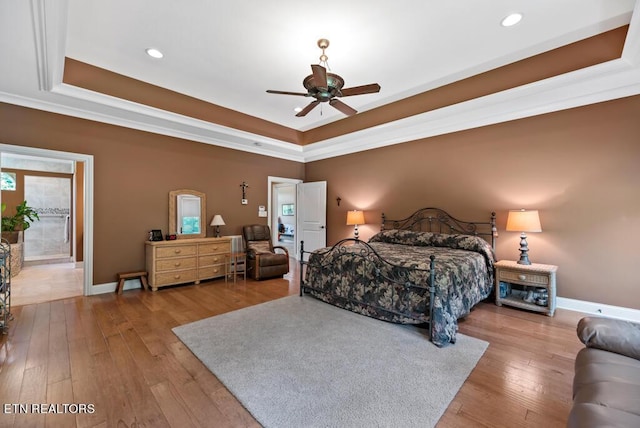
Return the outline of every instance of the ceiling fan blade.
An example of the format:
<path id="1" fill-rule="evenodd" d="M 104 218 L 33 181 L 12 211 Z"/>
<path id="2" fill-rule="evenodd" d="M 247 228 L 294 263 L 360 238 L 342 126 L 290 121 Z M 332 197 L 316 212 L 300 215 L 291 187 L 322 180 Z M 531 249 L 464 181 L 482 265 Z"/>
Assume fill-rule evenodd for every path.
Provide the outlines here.
<path id="1" fill-rule="evenodd" d="M 346 115 L 350 116 L 354 115 L 358 112 L 357 111 L 341 101 L 337 99 L 334 98 L 329 101 L 329 104 Z"/>
<path id="2" fill-rule="evenodd" d="M 379 92 L 381 88 L 379 84 L 376 83 L 354 87 L 346 88 L 340 90 L 340 96 L 348 96 L 375 93 Z"/>
<path id="3" fill-rule="evenodd" d="M 315 100 L 306 106 L 306 107 L 296 114 L 296 117 L 302 117 L 306 115 L 307 114 L 321 102 L 317 100 Z"/>
<path id="4" fill-rule="evenodd" d="M 314 79 L 315 86 L 318 88 L 325 89 L 325 91 L 328 87 L 326 70 L 323 66 L 316 64 L 312 64 L 311 66 Z"/>
<path id="5" fill-rule="evenodd" d="M 291 95 L 302 96 L 309 96 L 309 93 L 295 92 L 284 91 L 270 90 L 265 91 L 268 93 L 275 94 Z"/>

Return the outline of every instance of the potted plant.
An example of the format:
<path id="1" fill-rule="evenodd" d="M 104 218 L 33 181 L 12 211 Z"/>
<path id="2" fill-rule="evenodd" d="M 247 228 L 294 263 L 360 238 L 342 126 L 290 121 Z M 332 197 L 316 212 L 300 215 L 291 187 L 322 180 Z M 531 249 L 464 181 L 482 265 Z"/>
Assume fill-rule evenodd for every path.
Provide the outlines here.
<path id="1" fill-rule="evenodd" d="M 16 207 L 16 213 L 12 216 L 2 216 L 1 221 L 1 225 L 2 237 L 6 239 L 11 243 L 15 243 L 19 242 L 20 231 L 21 232 L 28 229 L 31 225 L 31 223 L 39 219 L 38 213 L 31 207 L 27 206 L 27 201 L 25 200 Z M 1 209 L 3 213 L 6 209 L 6 203 L 1 203 Z"/>

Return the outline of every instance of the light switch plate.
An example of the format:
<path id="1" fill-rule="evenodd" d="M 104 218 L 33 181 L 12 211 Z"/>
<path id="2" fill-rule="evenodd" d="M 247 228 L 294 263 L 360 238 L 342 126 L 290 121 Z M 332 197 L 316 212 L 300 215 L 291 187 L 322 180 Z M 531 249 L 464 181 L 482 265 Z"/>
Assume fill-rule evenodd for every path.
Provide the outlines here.
<path id="1" fill-rule="evenodd" d="M 246 199 L 242 199 L 241 202 L 243 205 L 247 205 L 248 204 L 248 200 Z"/>

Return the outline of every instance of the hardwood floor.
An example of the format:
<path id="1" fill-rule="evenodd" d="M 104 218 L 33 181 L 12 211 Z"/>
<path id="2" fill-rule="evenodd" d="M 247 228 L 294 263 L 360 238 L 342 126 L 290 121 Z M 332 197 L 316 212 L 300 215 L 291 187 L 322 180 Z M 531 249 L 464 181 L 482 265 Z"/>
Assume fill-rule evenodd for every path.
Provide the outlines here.
<path id="1" fill-rule="evenodd" d="M 0 427 L 115 427 L 119 428 L 164 427 L 260 427 L 257 422 L 170 330 L 175 326 L 298 293 L 298 276 L 295 269 L 286 278 L 255 282 L 250 280 L 227 284 L 222 280 L 149 292 L 135 290 L 89 297 L 80 297 L 15 307 L 9 330 L 0 340 L 0 399 L 4 407 L 0 419 Z M 581 347 L 575 333 L 575 326 L 582 314 L 558 309 L 554 318 L 483 302 L 459 325 L 461 333 L 488 341 L 490 346 L 439 422 L 438 427 L 564 427 L 570 407 L 574 356 Z M 47 413 L 20 413 L 17 405 L 58 405 Z M 73 413 L 50 413 L 54 410 L 62 411 L 65 404 Z"/>

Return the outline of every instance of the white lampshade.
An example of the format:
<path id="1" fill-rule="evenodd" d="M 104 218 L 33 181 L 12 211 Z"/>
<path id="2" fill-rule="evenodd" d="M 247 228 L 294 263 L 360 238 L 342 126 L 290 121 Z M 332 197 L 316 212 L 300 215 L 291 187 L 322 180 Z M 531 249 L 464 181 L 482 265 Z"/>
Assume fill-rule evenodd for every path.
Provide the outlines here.
<path id="1" fill-rule="evenodd" d="M 348 211 L 347 216 L 347 225 L 361 225 L 365 224 L 364 216 L 363 211 L 355 210 L 351 210 L 353 211 Z"/>
<path id="2" fill-rule="evenodd" d="M 539 216 L 537 210 L 523 210 L 511 210 L 509 211 L 507 220 L 506 231 L 527 232 L 542 232 Z"/>
<path id="3" fill-rule="evenodd" d="M 531 265 L 528 255 L 528 246 L 526 232 L 542 232 L 539 216 L 537 210 L 523 210 L 510 210 L 508 214 L 506 229 L 508 231 L 512 231 L 521 232 L 520 239 L 520 258 L 517 263 L 524 265 Z"/>
<path id="4" fill-rule="evenodd" d="M 225 225 L 225 223 L 221 215 L 215 214 L 210 224 L 212 226 L 218 226 Z"/>

